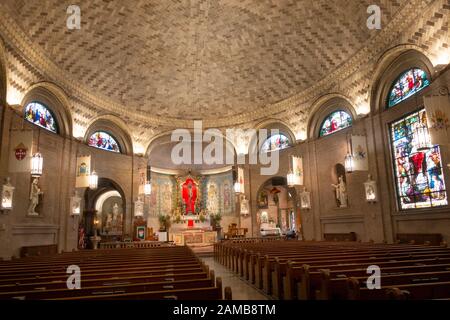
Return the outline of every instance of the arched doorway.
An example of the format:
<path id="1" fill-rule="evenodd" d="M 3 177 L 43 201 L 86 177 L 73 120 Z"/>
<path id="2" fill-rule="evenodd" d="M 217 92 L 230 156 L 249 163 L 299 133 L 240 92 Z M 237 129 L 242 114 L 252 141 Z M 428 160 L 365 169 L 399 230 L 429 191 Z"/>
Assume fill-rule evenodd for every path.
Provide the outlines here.
<path id="1" fill-rule="evenodd" d="M 260 186 L 257 193 L 256 206 L 257 204 L 256 219 L 256 224 L 259 231 L 259 235 L 267 235 L 271 234 L 260 230 L 270 230 L 279 228 L 283 235 L 292 230 L 294 230 L 298 234 L 302 235 L 302 228 L 300 207 L 298 205 L 298 197 L 297 190 L 293 187 L 287 186 L 287 182 L 285 177 L 274 177 L 269 179 Z"/>
<path id="2" fill-rule="evenodd" d="M 126 201 L 124 193 L 121 187 L 114 181 L 110 179 L 100 177 L 98 181 L 98 187 L 94 190 L 87 188 L 84 195 L 85 207 L 83 215 L 82 225 L 85 231 L 86 249 L 93 249 L 97 247 L 98 242 L 122 241 L 126 236 L 125 228 L 126 210 Z"/>

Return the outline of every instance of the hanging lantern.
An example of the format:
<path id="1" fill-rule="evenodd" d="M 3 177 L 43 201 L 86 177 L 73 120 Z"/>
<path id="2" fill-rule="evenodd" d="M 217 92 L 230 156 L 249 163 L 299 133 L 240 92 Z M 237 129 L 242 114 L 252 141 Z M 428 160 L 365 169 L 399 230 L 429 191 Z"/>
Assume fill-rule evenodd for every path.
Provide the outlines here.
<path id="1" fill-rule="evenodd" d="M 41 154 L 39 153 L 37 153 L 33 155 L 31 159 L 31 173 L 32 177 L 38 177 L 42 176 L 43 168 L 43 158 Z"/>
<path id="2" fill-rule="evenodd" d="M 15 188 L 11 185 L 9 176 L 5 182 L 1 189 L 1 197 L 0 210 L 12 210 L 13 208 L 13 200 L 14 190 Z"/>
<path id="3" fill-rule="evenodd" d="M 346 172 L 349 173 L 353 172 L 353 169 L 354 161 L 353 157 L 351 153 L 347 153 L 346 157 L 345 155 L 344 163 Z"/>
<path id="4" fill-rule="evenodd" d="M 417 151 L 422 152 L 429 150 L 431 147 L 431 142 L 429 133 L 426 124 L 422 123 L 421 124 L 418 128 L 417 128 L 415 136 L 417 145 Z"/>
<path id="5" fill-rule="evenodd" d="M 234 184 L 234 190 L 236 194 L 240 194 L 241 192 L 241 185 L 237 180 Z"/>
<path id="6" fill-rule="evenodd" d="M 135 201 L 134 208 L 134 216 L 137 217 L 143 217 L 144 215 L 144 202 L 139 198 Z"/>
<path id="7" fill-rule="evenodd" d="M 71 210 L 70 215 L 73 216 L 79 216 L 81 213 L 81 197 L 77 194 L 79 193 L 75 192 L 74 196 L 71 197 L 70 206 Z"/>
<path id="8" fill-rule="evenodd" d="M 368 179 L 364 184 L 365 189 L 365 193 L 366 201 L 369 202 L 377 202 L 378 200 L 377 190 L 377 186 L 375 181 L 371 179 L 371 175 L 369 173 L 368 178 Z"/>
<path id="9" fill-rule="evenodd" d="M 89 177 L 89 188 L 95 190 L 93 189 L 97 189 L 98 185 L 98 176 L 96 172 L 94 170 Z"/>
<path id="10" fill-rule="evenodd" d="M 144 186 L 144 195 L 151 195 L 152 189 L 151 181 L 147 181 Z"/>
<path id="11" fill-rule="evenodd" d="M 295 185 L 295 181 L 296 179 L 295 174 L 291 171 L 289 171 L 287 175 L 287 185 L 290 186 L 290 187 Z"/>

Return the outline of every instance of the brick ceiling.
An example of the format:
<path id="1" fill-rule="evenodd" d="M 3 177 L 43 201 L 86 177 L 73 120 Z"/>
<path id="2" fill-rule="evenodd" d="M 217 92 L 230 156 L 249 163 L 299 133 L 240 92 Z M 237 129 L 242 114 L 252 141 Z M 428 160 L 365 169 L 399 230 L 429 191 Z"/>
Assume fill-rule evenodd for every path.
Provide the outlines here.
<path id="1" fill-rule="evenodd" d="M 93 94 L 105 96 L 135 112 L 176 119 L 213 119 L 240 115 L 276 103 L 308 88 L 344 63 L 364 46 L 372 35 L 366 26 L 368 5 L 375 4 L 373 0 L 264 0 L 132 0 L 82 0 L 74 1 L 52 0 L 29 1 L 21 0 L 2 0 L 8 7 L 9 13 L 33 42 L 46 52 L 49 59 L 65 72 L 68 78 L 89 88 Z M 82 21 L 81 30 L 70 31 L 66 28 L 67 6 L 76 2 L 81 6 Z M 383 24 L 387 24 L 408 0 L 377 0 L 383 12 Z"/>

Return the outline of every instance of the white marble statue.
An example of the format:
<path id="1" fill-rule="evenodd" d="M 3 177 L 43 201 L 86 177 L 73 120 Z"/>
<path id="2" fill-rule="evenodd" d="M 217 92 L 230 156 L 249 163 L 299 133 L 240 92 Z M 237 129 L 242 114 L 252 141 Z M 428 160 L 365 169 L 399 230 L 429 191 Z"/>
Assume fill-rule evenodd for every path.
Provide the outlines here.
<path id="1" fill-rule="evenodd" d="M 336 198 L 339 202 L 339 207 L 344 208 L 345 208 L 348 206 L 347 199 L 347 195 L 346 184 L 343 179 L 343 176 L 341 176 L 337 179 L 339 180 L 338 184 L 333 184 L 331 185 L 335 188 L 336 194 Z"/>
<path id="2" fill-rule="evenodd" d="M 34 179 L 31 185 L 30 196 L 30 201 L 28 209 L 28 215 L 34 216 L 38 216 L 40 214 L 35 211 L 36 208 L 39 204 L 39 195 L 43 194 L 40 189 L 38 185 L 38 179 Z"/>

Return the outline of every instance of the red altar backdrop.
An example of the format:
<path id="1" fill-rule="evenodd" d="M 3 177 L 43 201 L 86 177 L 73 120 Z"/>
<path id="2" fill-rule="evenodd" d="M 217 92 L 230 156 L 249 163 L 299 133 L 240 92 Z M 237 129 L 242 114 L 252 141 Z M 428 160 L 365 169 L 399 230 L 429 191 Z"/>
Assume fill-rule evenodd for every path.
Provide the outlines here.
<path id="1" fill-rule="evenodd" d="M 198 191 L 198 189 L 197 185 L 193 179 L 191 178 L 187 178 L 185 182 L 182 185 L 182 198 L 186 208 L 185 214 L 195 214 L 195 209 Z"/>

